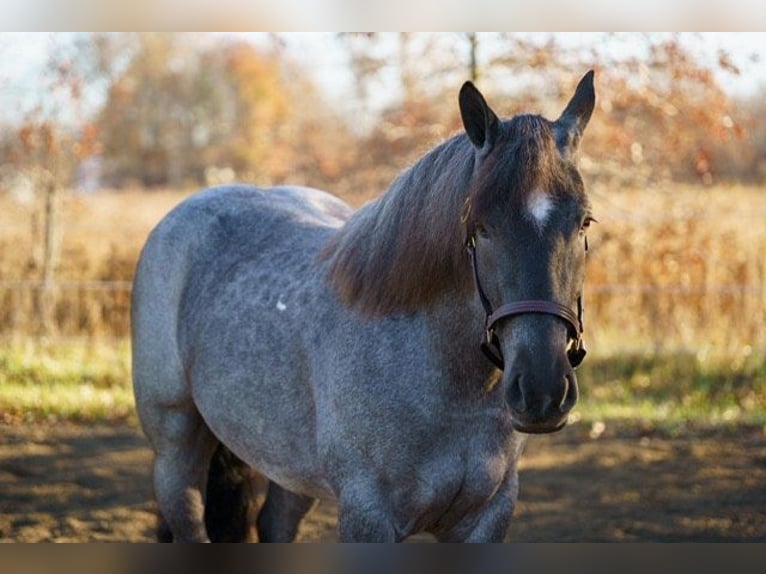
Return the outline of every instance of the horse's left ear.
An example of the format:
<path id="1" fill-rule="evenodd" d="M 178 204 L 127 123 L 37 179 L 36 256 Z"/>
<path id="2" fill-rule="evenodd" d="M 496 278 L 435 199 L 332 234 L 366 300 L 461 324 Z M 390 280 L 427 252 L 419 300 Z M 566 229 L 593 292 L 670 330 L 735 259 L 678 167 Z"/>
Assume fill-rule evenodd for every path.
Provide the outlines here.
<path id="1" fill-rule="evenodd" d="M 572 98 L 559 118 L 554 124 L 557 142 L 560 152 L 566 157 L 573 155 L 577 150 L 583 132 L 592 114 L 595 104 L 594 73 L 593 69 L 585 74 L 579 83 Z"/>
<path id="2" fill-rule="evenodd" d="M 494 145 L 499 129 L 499 119 L 486 102 L 483 96 L 470 81 L 463 83 L 459 96 L 459 105 L 464 128 L 470 140 L 477 149 L 487 151 Z"/>

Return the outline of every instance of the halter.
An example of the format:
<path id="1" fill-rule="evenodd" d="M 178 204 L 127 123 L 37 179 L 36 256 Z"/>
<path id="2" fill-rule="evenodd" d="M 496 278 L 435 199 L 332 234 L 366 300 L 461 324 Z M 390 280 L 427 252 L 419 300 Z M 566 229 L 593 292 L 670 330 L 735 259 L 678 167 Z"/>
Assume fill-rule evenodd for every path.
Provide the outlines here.
<path id="1" fill-rule="evenodd" d="M 475 251 L 476 247 L 475 235 L 471 235 L 466 242 L 466 247 L 471 259 L 476 289 L 486 314 L 485 327 L 485 338 L 481 344 L 481 349 L 487 358 L 501 370 L 504 370 L 504 360 L 498 339 L 494 331 L 496 323 L 502 319 L 524 314 L 547 314 L 555 316 L 561 319 L 566 323 L 568 334 L 568 343 L 567 356 L 571 366 L 575 368 L 580 365 L 587 353 L 582 340 L 583 326 L 583 312 L 582 295 L 578 296 L 576 313 L 569 307 L 555 301 L 543 300 L 527 300 L 507 303 L 494 310 L 481 285 Z M 585 250 L 587 254 L 588 245 L 586 236 L 585 241 Z"/>

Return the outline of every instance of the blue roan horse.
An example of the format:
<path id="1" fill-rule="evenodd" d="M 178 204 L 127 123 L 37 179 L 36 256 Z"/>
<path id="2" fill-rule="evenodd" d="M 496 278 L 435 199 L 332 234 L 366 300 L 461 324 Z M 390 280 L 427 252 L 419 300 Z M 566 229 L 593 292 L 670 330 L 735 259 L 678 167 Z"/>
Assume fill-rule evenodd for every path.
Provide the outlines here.
<path id="1" fill-rule="evenodd" d="M 462 87 L 458 100 L 465 131 L 434 148 L 395 180 L 386 193 L 356 212 L 331 195 L 307 188 L 229 186 L 200 192 L 173 209 L 152 232 L 142 252 L 135 277 L 132 307 L 134 388 L 140 421 L 155 453 L 154 485 L 160 516 L 160 537 L 184 542 L 235 538 L 247 494 L 243 488 L 250 467 L 269 479 L 268 494 L 256 523 L 260 540 L 293 540 L 300 522 L 318 496 L 335 497 L 339 507 L 339 538 L 343 541 L 399 541 L 416 532 L 429 532 L 442 541 L 503 541 L 509 525 L 518 491 L 517 466 L 527 434 L 560 430 L 578 397 L 574 367 L 581 359 L 579 310 L 585 263 L 584 234 L 591 220 L 588 201 L 573 158 L 594 106 L 593 73 L 586 74 L 558 121 L 525 114 L 501 122 L 471 82 Z"/>

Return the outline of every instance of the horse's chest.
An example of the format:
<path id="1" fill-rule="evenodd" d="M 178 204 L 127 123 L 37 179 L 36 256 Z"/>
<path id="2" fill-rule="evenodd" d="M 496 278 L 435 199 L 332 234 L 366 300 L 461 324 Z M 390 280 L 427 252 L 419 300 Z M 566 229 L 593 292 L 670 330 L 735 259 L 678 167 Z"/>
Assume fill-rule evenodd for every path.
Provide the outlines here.
<path id="1" fill-rule="evenodd" d="M 473 457 L 468 460 L 455 499 L 455 504 L 462 505 L 469 505 L 482 504 L 494 495 L 507 473 L 507 457 L 502 453 L 487 453 L 483 456 Z"/>
<path id="2" fill-rule="evenodd" d="M 419 487 L 411 491 L 414 495 L 412 503 L 420 508 L 425 528 L 438 524 L 445 525 L 456 522 L 465 515 L 480 511 L 492 498 L 507 477 L 508 465 L 507 455 L 501 452 L 483 452 L 458 459 L 446 458 L 430 465 L 418 478 Z"/>

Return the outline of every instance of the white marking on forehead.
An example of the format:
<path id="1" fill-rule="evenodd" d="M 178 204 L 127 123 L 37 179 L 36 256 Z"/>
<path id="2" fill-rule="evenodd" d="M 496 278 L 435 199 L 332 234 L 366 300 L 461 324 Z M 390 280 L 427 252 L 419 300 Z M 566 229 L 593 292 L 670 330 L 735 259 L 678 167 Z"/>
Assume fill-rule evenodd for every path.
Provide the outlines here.
<path id="1" fill-rule="evenodd" d="M 541 190 L 537 189 L 528 196 L 526 204 L 527 212 L 539 228 L 543 227 L 548 217 L 554 206 L 554 202 L 550 195 Z"/>
<path id="2" fill-rule="evenodd" d="M 277 301 L 276 306 L 277 310 L 281 312 L 286 310 L 287 308 L 286 304 L 281 301 L 281 299 Z"/>

